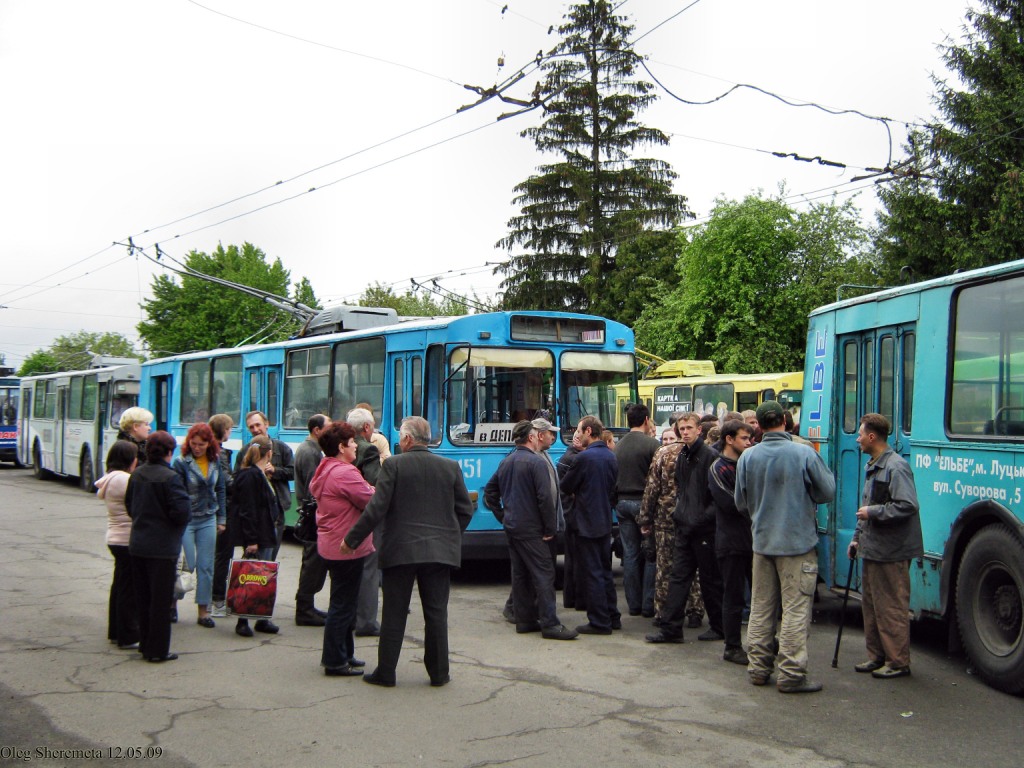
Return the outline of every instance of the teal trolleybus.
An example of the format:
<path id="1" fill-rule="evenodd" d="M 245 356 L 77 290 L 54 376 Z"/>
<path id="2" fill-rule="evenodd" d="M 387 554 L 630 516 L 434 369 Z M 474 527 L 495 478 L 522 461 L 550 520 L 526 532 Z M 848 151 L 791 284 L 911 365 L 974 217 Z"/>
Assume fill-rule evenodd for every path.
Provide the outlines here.
<path id="1" fill-rule="evenodd" d="M 1024 506 L 1024 260 L 886 290 L 822 307 L 810 314 L 800 430 L 817 448 L 838 479 L 836 501 L 819 509 L 820 569 L 830 586 L 846 587 L 849 563 L 845 554 L 854 529 L 866 461 L 855 442 L 861 414 L 872 412 L 884 414 L 894 427 L 889 442 L 912 466 L 920 501 L 925 555 L 911 564 L 912 614 L 946 619 L 958 628 L 963 647 L 979 674 L 992 686 L 1015 694 L 1024 690 Z"/>
<path id="2" fill-rule="evenodd" d="M 413 415 L 425 417 L 432 427 L 432 451 L 459 462 L 476 509 L 464 540 L 464 558 L 508 557 L 502 527 L 480 501 L 483 487 L 512 446 L 511 429 L 518 420 L 546 416 L 560 429 L 563 438 L 552 448 L 556 460 L 571 440 L 577 422 L 586 415 L 596 415 L 609 427 L 625 433 L 624 418 L 616 406 L 616 390 L 624 385 L 635 395 L 636 387 L 633 333 L 628 327 L 600 317 L 556 312 L 511 312 L 401 321 L 393 316 L 368 320 L 364 310 L 353 310 L 364 314 L 336 326 L 356 329 L 281 342 L 186 354 L 143 363 L 140 402 L 156 414 L 155 428 L 168 430 L 181 439 L 192 424 L 218 412 L 230 414 L 236 425 L 227 447 L 239 449 L 249 440 L 243 424 L 246 412 L 261 409 L 269 418 L 268 434 L 296 448 L 308 435 L 307 420 L 318 412 L 340 420 L 359 403 L 370 403 L 379 429 L 397 452 L 401 419 Z M 294 511 L 288 512 L 287 523 L 294 523 Z"/>

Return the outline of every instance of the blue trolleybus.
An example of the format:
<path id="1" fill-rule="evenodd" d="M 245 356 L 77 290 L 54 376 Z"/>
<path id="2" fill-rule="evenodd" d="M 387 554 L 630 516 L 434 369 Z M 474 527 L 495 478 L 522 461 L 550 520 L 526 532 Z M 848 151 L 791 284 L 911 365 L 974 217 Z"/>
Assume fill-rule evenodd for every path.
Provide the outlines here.
<path id="1" fill-rule="evenodd" d="M 915 616 L 943 617 L 958 628 L 963 648 L 980 675 L 992 686 L 1013 693 L 1024 692 L 1024 538 L 1022 491 L 1024 472 L 1024 260 L 882 291 L 822 307 L 810 315 L 803 397 L 802 433 L 814 443 L 838 480 L 836 501 L 819 509 L 820 569 L 829 585 L 845 588 L 849 570 L 846 553 L 855 525 L 866 461 L 855 442 L 861 414 L 876 411 L 886 416 L 894 426 L 889 442 L 913 467 L 920 503 L 925 555 L 911 564 L 911 610 Z"/>
<path id="2" fill-rule="evenodd" d="M 433 451 L 460 463 L 476 510 L 463 544 L 466 559 L 507 557 L 507 546 L 499 523 L 482 504 L 482 488 L 511 447 L 511 429 L 517 421 L 546 415 L 563 434 L 552 450 L 556 460 L 571 440 L 576 424 L 584 415 L 597 415 L 608 427 L 625 432 L 624 416 L 616 408 L 616 390 L 624 385 L 636 396 L 633 332 L 628 327 L 599 317 L 555 312 L 507 312 L 401 322 L 394 316 L 370 321 L 356 319 L 363 329 L 305 337 L 289 341 L 186 354 L 143 363 L 140 402 L 155 413 L 157 427 L 183 438 L 192 423 L 226 412 L 237 423 L 228 446 L 238 449 L 249 440 L 244 424 L 245 413 L 259 409 L 268 415 L 270 435 L 296 447 L 308 436 L 307 421 L 316 412 L 341 420 L 358 402 L 372 405 L 378 428 L 397 452 L 399 427 L 404 416 L 419 415 L 430 421 Z M 294 523 L 294 510 L 286 520 Z"/>

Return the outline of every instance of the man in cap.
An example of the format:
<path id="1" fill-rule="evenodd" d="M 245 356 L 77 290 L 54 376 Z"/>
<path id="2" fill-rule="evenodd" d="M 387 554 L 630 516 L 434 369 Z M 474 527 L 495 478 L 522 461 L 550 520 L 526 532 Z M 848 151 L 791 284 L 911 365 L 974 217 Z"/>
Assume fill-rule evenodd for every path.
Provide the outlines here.
<path id="1" fill-rule="evenodd" d="M 551 559 L 549 542 L 554 540 L 557 530 L 556 501 L 557 493 L 552 484 L 547 461 L 538 455 L 539 436 L 531 421 L 523 420 L 514 425 L 512 437 L 516 447 L 501 463 L 484 488 L 484 504 L 503 525 L 508 540 L 511 563 L 514 619 L 518 634 L 540 632 L 546 639 L 573 640 L 578 634 L 562 625 L 556 613 L 554 580 L 555 569 Z"/>
<path id="2" fill-rule="evenodd" d="M 750 512 L 752 522 L 753 552 L 751 611 L 748 626 L 748 673 L 751 683 L 758 686 L 768 683 L 775 662 L 774 643 L 778 611 L 781 606 L 782 617 L 778 635 L 778 691 L 785 693 L 820 692 L 822 685 L 807 678 L 807 643 L 818 570 L 815 546 L 817 542 L 816 505 L 831 501 L 835 494 L 835 480 L 817 452 L 811 447 L 795 443 L 785 429 L 784 409 L 776 401 L 766 401 L 757 408 L 756 416 L 764 437 L 758 445 L 744 450 L 737 463 L 734 501 L 738 510 Z"/>

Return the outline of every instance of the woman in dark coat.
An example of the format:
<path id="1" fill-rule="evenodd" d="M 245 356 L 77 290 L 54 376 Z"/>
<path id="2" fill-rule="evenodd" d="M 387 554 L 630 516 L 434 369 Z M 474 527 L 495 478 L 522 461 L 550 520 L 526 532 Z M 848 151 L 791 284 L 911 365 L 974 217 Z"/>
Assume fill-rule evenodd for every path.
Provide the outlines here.
<path id="1" fill-rule="evenodd" d="M 148 661 L 156 663 L 177 659 L 177 655 L 169 652 L 171 631 L 170 622 L 178 560 L 184 531 L 191 516 L 191 502 L 181 476 L 169 466 L 176 444 L 173 436 L 162 430 L 149 434 L 146 444 L 146 462 L 132 473 L 125 493 L 125 504 L 132 521 L 129 549 L 131 556 L 139 626 L 139 651 Z"/>
<path id="2" fill-rule="evenodd" d="M 244 547 L 244 557 L 262 560 L 273 560 L 277 539 L 276 523 L 283 512 L 266 474 L 271 465 L 273 451 L 271 439 L 262 435 L 253 438 L 242 459 L 241 467 L 234 477 L 228 509 L 228 530 L 232 545 Z M 278 632 L 280 628 L 268 619 L 259 619 L 255 625 L 256 631 L 273 634 Z M 240 618 L 236 625 L 236 633 L 245 637 L 254 636 L 247 619 Z"/>

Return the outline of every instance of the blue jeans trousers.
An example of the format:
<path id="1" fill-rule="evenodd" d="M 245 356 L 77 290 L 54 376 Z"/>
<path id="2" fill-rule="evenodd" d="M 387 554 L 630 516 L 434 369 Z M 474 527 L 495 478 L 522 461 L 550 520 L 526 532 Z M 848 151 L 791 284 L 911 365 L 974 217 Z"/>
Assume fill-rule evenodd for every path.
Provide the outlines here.
<path id="1" fill-rule="evenodd" d="M 656 570 L 656 564 L 645 560 L 640 550 L 642 538 L 636 517 L 640 510 L 641 502 L 637 500 L 619 500 L 616 509 L 623 550 L 623 587 L 628 610 L 631 615 L 636 615 L 642 612 L 654 614 L 654 593 Z"/>
<path id="2" fill-rule="evenodd" d="M 182 541 L 188 570 L 196 570 L 195 604 L 200 605 L 211 605 L 212 599 L 216 533 L 216 515 L 211 515 L 199 518 L 193 518 L 186 527 Z"/>

